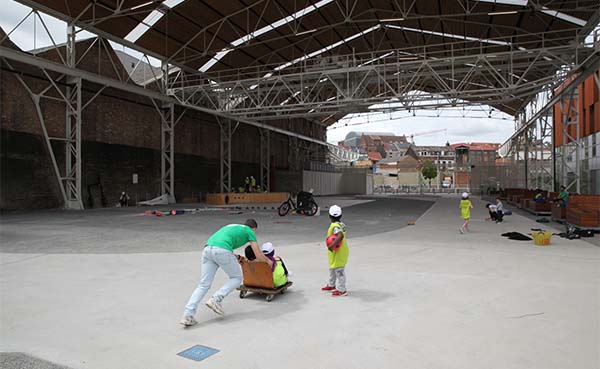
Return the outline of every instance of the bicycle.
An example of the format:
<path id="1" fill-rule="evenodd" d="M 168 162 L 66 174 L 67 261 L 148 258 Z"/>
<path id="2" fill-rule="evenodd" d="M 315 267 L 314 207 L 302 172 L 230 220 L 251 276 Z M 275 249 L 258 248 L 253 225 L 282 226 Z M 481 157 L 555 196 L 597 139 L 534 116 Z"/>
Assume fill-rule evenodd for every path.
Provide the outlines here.
<path id="1" fill-rule="evenodd" d="M 280 216 L 284 216 L 288 214 L 291 210 L 295 210 L 300 212 L 300 214 L 310 216 L 314 216 L 317 212 L 319 208 L 317 204 L 313 198 L 312 193 L 303 191 L 299 193 L 296 197 L 297 201 L 295 203 L 291 194 L 278 208 L 278 213 Z M 304 204 L 301 206 L 297 206 L 298 203 Z"/>

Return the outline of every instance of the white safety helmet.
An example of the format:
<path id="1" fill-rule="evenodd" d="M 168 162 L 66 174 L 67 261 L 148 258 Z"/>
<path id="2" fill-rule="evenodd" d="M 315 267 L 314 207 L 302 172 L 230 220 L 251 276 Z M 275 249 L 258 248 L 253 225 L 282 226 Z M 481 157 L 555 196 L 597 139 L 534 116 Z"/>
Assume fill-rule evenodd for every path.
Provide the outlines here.
<path id="1" fill-rule="evenodd" d="M 468 198 L 468 193 L 467 192 L 463 192 L 462 194 L 462 198 L 464 199 Z"/>
<path id="2" fill-rule="evenodd" d="M 336 205 L 332 205 L 329 209 L 329 215 L 333 217 L 338 217 L 342 215 L 342 210 L 340 206 Z"/>
<path id="3" fill-rule="evenodd" d="M 268 254 L 274 251 L 274 247 L 272 243 L 268 242 L 262 244 L 260 248 L 263 253 L 264 254 Z"/>

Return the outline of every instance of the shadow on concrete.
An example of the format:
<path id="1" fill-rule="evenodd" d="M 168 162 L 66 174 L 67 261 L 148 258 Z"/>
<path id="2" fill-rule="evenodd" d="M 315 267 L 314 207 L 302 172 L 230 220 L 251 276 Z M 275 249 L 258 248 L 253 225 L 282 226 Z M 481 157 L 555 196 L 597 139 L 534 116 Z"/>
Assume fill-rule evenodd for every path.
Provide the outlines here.
<path id="1" fill-rule="evenodd" d="M 308 300 L 304 295 L 303 291 L 290 289 L 283 295 L 276 296 L 271 302 L 267 302 L 264 295 L 256 294 L 250 294 L 243 300 L 252 300 L 261 305 L 253 305 L 251 310 L 240 312 L 228 313 L 225 304 L 226 315 L 223 317 L 218 316 L 207 308 L 205 308 L 206 314 L 212 314 L 212 317 L 207 320 L 199 320 L 197 325 L 185 328 L 187 330 L 192 330 L 205 327 L 216 324 L 225 326 L 247 320 L 274 320 L 293 312 L 299 311 L 304 307 Z M 232 293 L 228 298 L 240 298 Z"/>
<path id="2" fill-rule="evenodd" d="M 378 303 L 386 300 L 392 297 L 393 294 L 381 291 L 373 290 L 360 289 L 358 290 L 349 290 L 348 295 L 342 298 L 350 298 L 354 299 L 355 298 L 360 299 L 364 303 Z"/>

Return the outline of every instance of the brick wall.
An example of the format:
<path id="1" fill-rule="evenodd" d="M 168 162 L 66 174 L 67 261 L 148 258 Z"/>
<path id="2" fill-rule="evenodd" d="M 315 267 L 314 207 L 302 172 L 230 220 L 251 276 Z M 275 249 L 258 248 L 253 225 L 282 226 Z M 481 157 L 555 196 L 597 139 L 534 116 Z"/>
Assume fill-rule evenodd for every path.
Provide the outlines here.
<path id="1" fill-rule="evenodd" d="M 84 111 L 82 117 L 82 196 L 85 207 L 115 204 L 121 191 L 125 191 L 139 200 L 158 195 L 160 191 L 160 117 L 149 99 L 112 89 L 105 89 Z M 2 188 L 0 199 L 0 209 L 41 208 L 60 207 L 62 199 L 34 105 L 28 93 L 4 63 L 0 72 L 1 166 L 0 184 Z M 175 189 L 177 199 L 202 192 L 219 191 L 219 128 L 215 118 L 207 114 L 188 110 L 175 128 Z M 258 179 L 260 172 L 259 160 L 260 138 L 256 128 L 241 124 L 232 138 L 232 185 L 242 184 L 244 176 L 254 175 Z M 42 108 L 49 136 L 64 137 L 65 112 L 64 103 L 43 99 Z M 289 145 L 287 137 L 271 132 L 272 171 L 289 169 Z M 321 139 L 325 137 L 325 128 L 306 121 L 272 122 L 276 126 Z M 98 71 L 98 59 L 102 70 L 108 70 L 107 53 L 93 46 L 78 67 L 91 71 Z M 39 91 L 48 84 L 36 69 L 11 62 L 34 91 Z M 64 145 L 56 144 L 54 151 L 60 166 L 64 165 Z M 97 87 L 84 83 L 83 101 L 92 97 Z M 139 183 L 133 185 L 131 176 L 138 173 Z M 57 55 L 48 52 L 47 58 L 58 59 Z M 176 113 L 178 117 L 181 111 L 178 107 Z"/>

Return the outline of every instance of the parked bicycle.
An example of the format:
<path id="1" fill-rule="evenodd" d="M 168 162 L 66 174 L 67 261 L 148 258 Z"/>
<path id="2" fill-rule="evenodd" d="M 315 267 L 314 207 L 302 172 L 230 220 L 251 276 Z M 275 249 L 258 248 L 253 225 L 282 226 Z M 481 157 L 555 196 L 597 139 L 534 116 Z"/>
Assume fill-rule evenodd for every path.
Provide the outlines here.
<path id="1" fill-rule="evenodd" d="M 312 192 L 300 191 L 296 197 L 296 203 L 291 194 L 278 208 L 278 213 L 280 216 L 284 216 L 288 214 L 291 210 L 295 210 L 298 213 L 309 216 L 312 216 L 316 214 L 318 210 L 318 206 L 313 197 Z"/>

